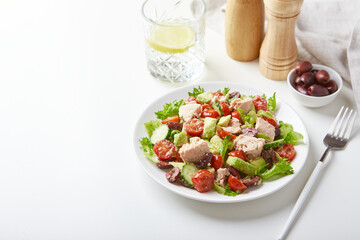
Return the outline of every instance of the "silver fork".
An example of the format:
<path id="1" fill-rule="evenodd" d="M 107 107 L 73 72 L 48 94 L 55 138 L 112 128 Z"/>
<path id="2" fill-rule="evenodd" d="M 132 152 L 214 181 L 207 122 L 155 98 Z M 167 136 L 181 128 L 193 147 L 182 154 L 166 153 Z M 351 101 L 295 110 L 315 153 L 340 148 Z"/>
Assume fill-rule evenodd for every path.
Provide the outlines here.
<path id="1" fill-rule="evenodd" d="M 278 240 L 284 240 L 288 232 L 293 224 L 295 219 L 299 213 L 314 184 L 322 169 L 325 160 L 330 150 L 335 149 L 340 149 L 344 148 L 347 143 L 349 139 L 356 116 L 357 112 L 351 109 L 347 108 L 345 110 L 343 105 L 331 126 L 323 141 L 327 147 L 321 158 L 317 164 L 300 195 L 282 231 Z"/>

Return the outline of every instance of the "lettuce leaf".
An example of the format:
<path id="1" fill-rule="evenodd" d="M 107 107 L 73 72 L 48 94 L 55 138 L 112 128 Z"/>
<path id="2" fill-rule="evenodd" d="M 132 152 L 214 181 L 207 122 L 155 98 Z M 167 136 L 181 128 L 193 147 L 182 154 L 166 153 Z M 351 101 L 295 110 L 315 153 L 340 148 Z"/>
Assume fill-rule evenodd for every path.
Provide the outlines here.
<path id="1" fill-rule="evenodd" d="M 221 93 L 225 96 L 230 90 L 230 88 L 226 87 L 221 91 L 221 90 L 216 91 Z"/>
<path id="2" fill-rule="evenodd" d="M 266 117 L 274 119 L 272 118 L 274 118 L 272 114 L 273 113 L 268 112 L 270 111 L 259 110 L 258 112 L 257 110 L 257 117 Z"/>
<path id="3" fill-rule="evenodd" d="M 199 86 L 197 87 L 199 88 L 193 88 L 193 92 L 188 92 L 189 97 L 193 96 L 194 97 L 196 98 L 198 95 L 205 92 L 204 89 Z"/>
<path id="4" fill-rule="evenodd" d="M 169 133 L 168 140 L 171 140 L 169 141 L 174 142 L 174 135 L 180 133 L 180 131 L 173 129 L 172 128 L 170 135 Z"/>
<path id="5" fill-rule="evenodd" d="M 276 92 L 274 92 L 273 96 L 268 98 L 267 101 L 268 102 L 267 105 L 267 109 L 271 111 L 275 111 L 276 107 Z"/>
<path id="6" fill-rule="evenodd" d="M 160 121 L 158 120 L 151 120 L 149 121 L 144 123 L 144 125 L 148 134 L 149 137 L 151 137 L 154 130 L 160 126 L 162 125 Z"/>
<path id="7" fill-rule="evenodd" d="M 170 103 L 166 103 L 163 107 L 163 110 L 161 110 L 154 113 L 157 115 L 157 118 L 163 120 L 169 117 L 171 117 L 179 114 L 179 110 L 180 106 L 184 105 L 184 100 L 182 99 L 180 100 L 176 100 Z"/>
<path id="8" fill-rule="evenodd" d="M 230 144 L 231 135 L 230 137 L 230 133 L 229 135 L 225 136 L 223 140 L 223 144 L 221 150 L 220 148 L 220 153 L 221 157 L 225 160 L 225 157 L 228 149 L 230 145 L 229 142 Z"/>
<path id="9" fill-rule="evenodd" d="M 215 183 L 214 183 L 213 187 L 215 191 L 221 194 L 228 196 L 235 196 L 241 193 L 240 191 L 236 191 L 236 192 L 231 189 L 227 183 L 224 187 L 223 187 Z"/>
<path id="10" fill-rule="evenodd" d="M 303 137 L 300 133 L 293 131 L 291 132 L 289 132 L 284 139 L 284 144 L 290 144 L 295 145 L 300 143 L 301 142 L 302 142 Z"/>
<path id="11" fill-rule="evenodd" d="M 278 162 L 274 163 L 273 167 L 265 171 L 264 173 L 260 174 L 263 180 L 266 180 L 271 178 L 284 176 L 287 175 L 293 174 L 294 172 L 290 162 L 285 159 L 287 158 L 281 158 L 277 153 L 277 157 L 279 160 Z"/>
<path id="12" fill-rule="evenodd" d="M 150 160 L 154 162 L 155 163 L 159 162 L 159 161 L 153 150 L 153 146 L 149 138 L 147 137 L 145 137 L 139 140 L 140 144 L 141 144 L 140 149 L 143 150 L 145 157 Z"/>
<path id="13" fill-rule="evenodd" d="M 256 124 L 257 116 L 256 111 L 254 110 L 249 111 L 248 114 L 244 114 L 244 110 L 240 108 L 237 108 L 237 110 L 239 113 L 241 117 L 242 121 L 244 125 L 242 128 L 247 127 L 254 127 L 255 122 Z"/>
<path id="14" fill-rule="evenodd" d="M 293 128 L 294 127 L 290 124 L 282 122 L 284 121 L 279 121 L 279 125 L 280 133 L 279 137 L 280 139 L 284 139 L 284 144 L 290 144 L 294 145 L 298 144 L 303 140 L 303 136 L 299 133 L 294 131 Z"/>

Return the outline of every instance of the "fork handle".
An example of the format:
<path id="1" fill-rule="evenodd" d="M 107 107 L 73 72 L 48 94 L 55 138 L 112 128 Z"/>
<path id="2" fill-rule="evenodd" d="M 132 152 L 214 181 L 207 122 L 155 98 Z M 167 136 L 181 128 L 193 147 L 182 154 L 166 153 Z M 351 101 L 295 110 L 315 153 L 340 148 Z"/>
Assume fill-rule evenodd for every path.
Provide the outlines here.
<path id="1" fill-rule="evenodd" d="M 300 195 L 283 229 L 278 240 L 283 240 L 290 229 L 302 207 L 310 192 L 318 176 L 322 169 L 323 165 L 323 161 L 319 161 L 316 166 L 307 182 Z M 328 151 L 323 154 L 326 156 Z"/>

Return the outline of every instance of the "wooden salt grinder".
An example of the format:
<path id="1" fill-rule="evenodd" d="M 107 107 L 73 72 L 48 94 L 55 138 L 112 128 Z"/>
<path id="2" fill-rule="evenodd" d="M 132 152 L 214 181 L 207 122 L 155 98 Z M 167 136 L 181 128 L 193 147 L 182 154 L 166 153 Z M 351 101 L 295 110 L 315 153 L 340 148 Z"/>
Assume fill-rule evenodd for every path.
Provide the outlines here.
<path id="1" fill-rule="evenodd" d="M 227 0 L 225 16 L 225 38 L 227 54 L 233 59 L 239 61 L 252 61 L 258 57 L 261 44 L 264 34 L 264 7 L 263 0 Z"/>
<path id="2" fill-rule="evenodd" d="M 266 18 L 267 16 L 268 25 L 266 34 L 260 50 L 259 65 L 260 72 L 267 78 L 274 80 L 286 80 L 288 72 L 296 65 L 298 53 L 295 38 L 295 25 L 297 17 L 298 17 L 303 0 L 264 0 Z"/>

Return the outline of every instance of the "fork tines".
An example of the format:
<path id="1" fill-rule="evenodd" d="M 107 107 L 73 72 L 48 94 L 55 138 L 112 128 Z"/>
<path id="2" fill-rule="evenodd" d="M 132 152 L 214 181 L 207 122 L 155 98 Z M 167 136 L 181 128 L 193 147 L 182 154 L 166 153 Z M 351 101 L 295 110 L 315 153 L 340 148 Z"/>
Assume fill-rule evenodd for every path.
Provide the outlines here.
<path id="1" fill-rule="evenodd" d="M 337 139 L 349 139 L 352 128 L 357 114 L 357 111 L 352 110 L 354 109 L 350 109 L 347 107 L 344 111 L 344 106 L 342 106 L 342 107 L 337 115 L 328 132 L 328 134 Z"/>

